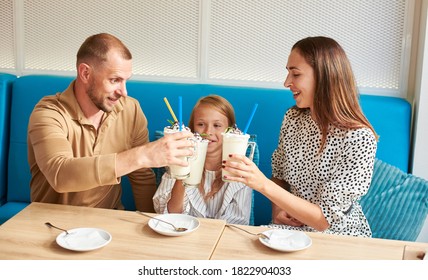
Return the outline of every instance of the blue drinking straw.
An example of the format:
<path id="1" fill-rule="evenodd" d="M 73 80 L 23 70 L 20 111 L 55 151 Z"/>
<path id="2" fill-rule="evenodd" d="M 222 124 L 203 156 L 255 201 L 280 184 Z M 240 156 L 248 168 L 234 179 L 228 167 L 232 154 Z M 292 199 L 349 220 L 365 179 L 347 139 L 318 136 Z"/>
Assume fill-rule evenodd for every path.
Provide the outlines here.
<path id="1" fill-rule="evenodd" d="M 256 103 L 253 108 L 252 112 L 249 119 L 243 132 L 245 133 L 243 134 L 247 134 L 247 131 L 253 118 L 258 106 L 258 104 Z"/>
<path id="2" fill-rule="evenodd" d="M 179 131 L 182 131 L 182 124 L 181 126 L 182 122 L 182 96 L 179 96 Z"/>

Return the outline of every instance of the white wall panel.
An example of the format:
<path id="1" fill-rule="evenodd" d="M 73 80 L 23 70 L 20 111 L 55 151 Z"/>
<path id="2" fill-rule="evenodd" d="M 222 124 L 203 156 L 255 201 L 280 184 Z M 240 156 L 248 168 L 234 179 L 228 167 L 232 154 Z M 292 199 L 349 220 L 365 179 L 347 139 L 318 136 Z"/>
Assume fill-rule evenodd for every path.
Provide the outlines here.
<path id="1" fill-rule="evenodd" d="M 401 76 L 407 74 L 407 68 L 402 65 L 406 50 L 404 45 L 406 33 L 406 2 L 402 0 L 386 1 L 359 0 L 349 1 L 326 0 L 322 1 L 304 0 L 284 0 L 246 1 L 212 0 L 210 9 L 208 57 L 208 78 L 215 80 L 234 80 L 271 82 L 281 84 L 286 74 L 284 67 L 291 47 L 298 40 L 308 36 L 329 36 L 337 40 L 344 48 L 352 62 L 359 88 L 382 89 L 399 96 Z"/>
<path id="2" fill-rule="evenodd" d="M 412 39 L 412 9 L 415 1 L 395 0 L 359 0 L 349 1 L 327 0 L 119 0 L 1 0 L 0 4 L 2 40 L 0 44 L 0 70 L 10 68 L 19 75 L 30 73 L 47 73 L 74 74 L 75 53 L 85 38 L 92 34 L 106 32 L 116 35 L 127 44 L 134 56 L 134 79 L 245 85 L 264 87 L 281 87 L 286 74 L 285 65 L 291 47 L 297 40 L 309 36 L 321 35 L 333 37 L 344 47 L 352 63 L 359 87 L 363 93 L 407 97 L 407 80 L 409 69 L 410 43 Z"/>
<path id="3" fill-rule="evenodd" d="M 75 71 L 75 55 L 79 46 L 87 36 L 97 33 L 104 32 L 113 34 L 120 38 L 130 49 L 134 57 L 134 75 L 192 78 L 196 79 L 198 74 L 199 42 L 199 0 L 183 0 L 179 1 L 163 0 L 125 0 L 117 1 L 95 0 L 89 1 L 79 0 L 75 1 L 61 0 L 24 0 L 24 54 L 25 71 L 42 70 Z"/>
<path id="4" fill-rule="evenodd" d="M 14 29 L 13 4 L 13 0 L 0 0 L 0 32 L 1 36 L 0 43 L 0 69 L 8 69 L 12 70 L 15 69 L 15 63 L 14 40 Z"/>

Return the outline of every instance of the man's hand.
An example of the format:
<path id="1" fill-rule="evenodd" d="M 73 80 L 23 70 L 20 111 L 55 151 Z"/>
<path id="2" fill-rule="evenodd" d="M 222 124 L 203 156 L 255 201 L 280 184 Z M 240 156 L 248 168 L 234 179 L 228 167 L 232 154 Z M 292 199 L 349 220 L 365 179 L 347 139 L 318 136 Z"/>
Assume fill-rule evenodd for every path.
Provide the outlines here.
<path id="1" fill-rule="evenodd" d="M 186 131 L 170 134 L 166 134 L 161 138 L 153 142 L 148 143 L 144 146 L 146 155 L 144 155 L 150 162 L 150 167 L 160 167 L 172 165 L 188 166 L 188 161 L 183 157 L 189 157 L 193 156 L 194 150 L 194 142 L 188 139 L 193 137 L 193 133 Z"/>
<path id="2" fill-rule="evenodd" d="M 167 134 L 159 140 L 152 142 L 146 144 L 117 154 L 116 163 L 116 173 L 117 177 L 120 177 L 141 168 L 151 168 L 162 167 L 172 165 L 188 166 L 188 161 L 184 158 L 193 156 L 194 150 L 194 141 L 188 139 L 193 137 L 192 132 L 184 131 L 171 134 Z"/>

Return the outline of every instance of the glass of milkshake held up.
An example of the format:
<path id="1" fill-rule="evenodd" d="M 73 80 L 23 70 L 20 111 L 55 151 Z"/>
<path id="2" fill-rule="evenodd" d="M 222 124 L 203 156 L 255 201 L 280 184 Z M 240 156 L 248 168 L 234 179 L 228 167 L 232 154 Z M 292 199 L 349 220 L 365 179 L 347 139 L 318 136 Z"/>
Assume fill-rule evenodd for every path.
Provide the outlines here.
<path id="1" fill-rule="evenodd" d="M 236 124 L 234 127 L 229 127 L 226 131 L 222 133 L 223 138 L 222 161 L 227 160 L 236 161 L 229 158 L 230 153 L 231 154 L 246 155 L 247 148 L 249 147 L 251 148 L 249 158 L 251 159 L 253 158 L 256 144 L 255 142 L 248 141 L 250 137 L 250 134 L 245 134 L 237 128 Z M 223 169 L 222 172 L 222 180 L 226 182 L 231 182 L 230 180 L 224 179 L 224 176 L 231 174 Z"/>

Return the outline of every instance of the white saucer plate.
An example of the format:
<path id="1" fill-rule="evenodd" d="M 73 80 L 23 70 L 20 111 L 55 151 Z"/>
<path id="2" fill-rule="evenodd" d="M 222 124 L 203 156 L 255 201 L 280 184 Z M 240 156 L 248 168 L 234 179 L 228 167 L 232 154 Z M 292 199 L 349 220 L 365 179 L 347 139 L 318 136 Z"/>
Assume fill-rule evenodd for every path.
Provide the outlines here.
<path id="1" fill-rule="evenodd" d="M 184 227 L 188 230 L 181 232 L 176 232 L 172 226 L 166 223 L 159 221 L 155 219 L 150 219 L 148 223 L 149 227 L 156 232 L 163 235 L 170 236 L 179 236 L 188 234 L 197 230 L 200 224 L 198 219 L 192 216 L 184 214 L 165 214 L 156 216 L 156 218 L 164 221 L 169 222 L 177 227 Z"/>
<path id="2" fill-rule="evenodd" d="M 284 229 L 273 229 L 263 232 L 263 233 L 269 237 L 269 239 L 259 238 L 259 241 L 264 245 L 275 250 L 286 252 L 290 252 L 302 250 L 307 248 L 312 245 L 312 239 L 303 232 Z"/>
<path id="3" fill-rule="evenodd" d="M 98 249 L 105 246 L 111 242 L 112 238 L 111 234 L 106 231 L 102 229 L 94 228 L 77 228 L 68 230 L 68 235 L 65 231 L 57 236 L 56 241 L 58 245 L 66 249 L 76 251 L 89 251 L 93 250 Z"/>

